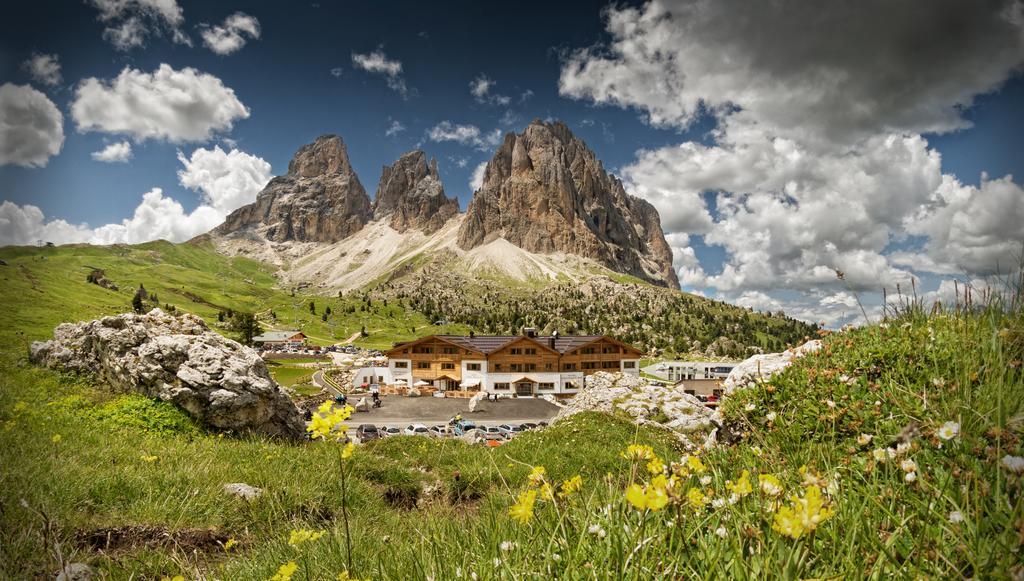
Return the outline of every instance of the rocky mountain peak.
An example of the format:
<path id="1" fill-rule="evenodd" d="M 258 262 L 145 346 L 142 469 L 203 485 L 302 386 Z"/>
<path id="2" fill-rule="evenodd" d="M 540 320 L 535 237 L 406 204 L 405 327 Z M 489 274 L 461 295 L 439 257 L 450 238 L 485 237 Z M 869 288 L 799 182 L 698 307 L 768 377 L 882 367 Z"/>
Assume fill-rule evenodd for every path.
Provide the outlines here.
<path id="1" fill-rule="evenodd" d="M 501 238 L 528 251 L 547 254 L 562 252 L 590 258 L 613 269 L 655 283 L 677 288 L 679 284 L 673 267 L 671 250 L 664 237 L 657 211 L 647 202 L 626 193 L 620 180 L 606 172 L 594 152 L 563 123 L 534 120 L 521 134 L 509 133 L 486 167 L 482 187 L 474 193 L 458 236 L 458 246 L 467 250 Z"/>
<path id="2" fill-rule="evenodd" d="M 370 199 L 350 164 L 345 144 L 338 135 L 325 135 L 299 149 L 289 164 L 288 173 L 272 179 L 258 195 L 256 201 L 233 212 L 212 232 L 217 236 L 261 236 L 276 242 L 294 241 L 333 243 L 360 231 L 373 215 Z"/>
<path id="3" fill-rule="evenodd" d="M 429 234 L 437 230 L 459 212 L 458 200 L 445 195 L 435 158 L 428 163 L 425 153 L 419 149 L 405 154 L 392 165 L 383 167 L 374 205 L 374 219 L 389 218 L 391 227 L 400 232 L 412 229 L 419 229 Z"/>
<path id="4" fill-rule="evenodd" d="M 328 134 L 318 138 L 312 143 L 304 145 L 296 152 L 288 166 L 288 174 L 300 177 L 312 177 L 331 174 L 338 174 L 352 171 L 345 144 L 338 135 Z"/>

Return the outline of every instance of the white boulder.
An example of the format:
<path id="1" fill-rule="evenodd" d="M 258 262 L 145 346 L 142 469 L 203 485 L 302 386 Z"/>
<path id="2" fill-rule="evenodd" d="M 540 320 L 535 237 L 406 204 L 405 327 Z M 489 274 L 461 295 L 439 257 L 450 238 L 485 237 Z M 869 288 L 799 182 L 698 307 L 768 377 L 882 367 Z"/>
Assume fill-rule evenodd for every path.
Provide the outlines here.
<path id="1" fill-rule="evenodd" d="M 723 386 L 727 394 L 754 384 L 765 381 L 788 367 L 798 358 L 821 349 L 821 340 L 811 340 L 800 346 L 780 353 L 762 354 L 755 355 L 743 361 L 734 368 L 723 382 Z"/>
<path id="2" fill-rule="evenodd" d="M 55 330 L 53 340 L 33 343 L 30 349 L 30 361 L 48 367 L 92 375 L 115 391 L 131 391 L 174 403 L 205 425 L 220 430 L 253 431 L 267 435 L 301 439 L 305 434 L 305 426 L 300 412 L 287 393 L 271 377 L 265 364 L 256 351 L 211 331 L 200 317 L 189 314 L 174 316 L 155 309 L 146 314 L 129 313 L 86 322 L 61 324 Z"/>

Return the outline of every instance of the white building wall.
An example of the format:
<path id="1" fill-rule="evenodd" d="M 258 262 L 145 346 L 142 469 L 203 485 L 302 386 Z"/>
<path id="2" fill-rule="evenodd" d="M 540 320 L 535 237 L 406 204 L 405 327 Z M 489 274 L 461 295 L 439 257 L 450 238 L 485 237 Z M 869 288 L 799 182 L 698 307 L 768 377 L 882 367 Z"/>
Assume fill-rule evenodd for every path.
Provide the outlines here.
<path id="1" fill-rule="evenodd" d="M 371 384 L 375 383 L 382 384 L 393 384 L 394 380 L 390 367 L 377 366 L 379 367 L 365 367 L 354 371 L 353 378 L 353 387 L 359 388 L 364 384 Z"/>
<path id="2" fill-rule="evenodd" d="M 392 382 L 398 379 L 404 379 L 406 382 L 406 386 L 411 386 L 413 382 L 412 375 L 412 369 L 411 360 L 407 359 L 390 359 L 388 363 L 388 368 L 391 374 Z M 395 366 L 396 362 L 405 362 L 405 368 L 399 368 Z"/>
<path id="3" fill-rule="evenodd" d="M 639 359 L 623 359 L 620 364 L 620 369 L 622 373 L 634 375 L 639 375 L 640 371 L 639 363 Z M 632 362 L 632 368 L 627 368 L 625 365 L 626 362 Z"/>
<path id="4" fill-rule="evenodd" d="M 538 383 L 554 383 L 554 389 L 550 390 L 540 390 L 535 387 L 534 393 L 539 395 L 547 393 L 558 393 L 561 384 L 560 379 L 561 374 L 554 372 L 521 372 L 507 373 L 504 372 L 500 373 L 486 373 L 483 386 L 485 390 L 492 393 L 503 394 L 515 394 L 515 388 L 513 382 L 524 377 L 528 377 Z M 508 383 L 510 388 L 503 390 L 497 390 L 493 387 L 495 383 Z"/>
<path id="5" fill-rule="evenodd" d="M 485 389 L 487 373 L 487 362 L 484 360 L 463 360 L 461 366 L 461 375 L 462 379 L 460 385 L 464 386 L 478 380 L 480 389 Z M 472 371 L 468 369 L 469 364 L 480 364 L 480 371 Z"/>

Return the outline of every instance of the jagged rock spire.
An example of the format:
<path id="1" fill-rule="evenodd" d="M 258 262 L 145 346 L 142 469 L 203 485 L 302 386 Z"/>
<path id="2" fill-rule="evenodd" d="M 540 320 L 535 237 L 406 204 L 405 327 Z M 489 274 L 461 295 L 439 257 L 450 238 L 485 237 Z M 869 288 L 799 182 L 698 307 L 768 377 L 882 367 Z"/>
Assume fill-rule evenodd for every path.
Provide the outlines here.
<path id="1" fill-rule="evenodd" d="M 436 159 L 432 159 L 428 165 L 424 151 L 416 150 L 405 154 L 392 165 L 383 167 L 374 205 L 374 219 L 388 219 L 391 227 L 401 232 L 411 229 L 418 229 L 429 234 L 440 228 L 451 218 L 459 213 L 458 199 L 446 197 L 438 171 Z"/>

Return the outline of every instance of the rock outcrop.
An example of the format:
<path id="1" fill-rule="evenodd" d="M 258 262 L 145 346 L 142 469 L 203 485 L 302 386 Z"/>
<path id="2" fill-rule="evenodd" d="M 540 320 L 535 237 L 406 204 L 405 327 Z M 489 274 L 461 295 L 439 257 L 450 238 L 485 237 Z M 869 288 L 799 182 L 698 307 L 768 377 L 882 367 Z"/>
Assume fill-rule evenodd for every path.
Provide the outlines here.
<path id="1" fill-rule="evenodd" d="M 200 317 L 189 314 L 173 316 L 155 308 L 147 314 L 124 314 L 87 322 L 61 324 L 55 330 L 53 340 L 33 343 L 30 352 L 30 361 L 52 368 L 93 375 L 116 391 L 136 392 L 176 404 L 204 425 L 220 430 L 249 431 L 292 439 L 301 439 L 305 432 L 304 422 L 298 409 L 287 394 L 272 379 L 264 362 L 254 350 L 211 331 Z"/>
<path id="2" fill-rule="evenodd" d="M 556 415 L 554 422 L 584 411 L 601 411 L 610 413 L 617 410 L 626 412 L 637 422 L 657 425 L 681 433 L 687 433 L 710 427 L 714 412 L 695 397 L 673 387 L 652 385 L 646 380 L 634 375 L 618 373 L 597 372 L 586 377 L 585 385 Z"/>
<path id="3" fill-rule="evenodd" d="M 620 180 L 606 172 L 594 153 L 561 122 L 546 123 L 536 120 L 521 134 L 509 133 L 486 167 L 482 187 L 474 193 L 458 236 L 459 247 L 468 250 L 500 238 L 531 252 L 547 254 L 561 252 L 590 258 L 612 269 L 658 284 L 678 288 L 678 280 L 672 265 L 672 252 L 664 237 L 657 211 L 647 202 L 626 193 Z"/>
<path id="4" fill-rule="evenodd" d="M 817 351 L 821 348 L 821 340 L 811 340 L 800 346 L 778 353 L 762 354 L 754 355 L 735 366 L 723 382 L 723 386 L 728 394 L 732 392 L 767 380 L 788 367 L 798 358 Z"/>
<path id="5" fill-rule="evenodd" d="M 274 242 L 295 241 L 333 243 L 360 231 L 373 215 L 370 199 L 350 164 L 345 144 L 338 135 L 325 135 L 299 149 L 291 161 L 286 174 L 273 178 L 257 196 L 257 201 L 233 212 L 213 232 L 218 235 L 245 235 L 258 234 Z"/>
<path id="6" fill-rule="evenodd" d="M 417 229 L 429 234 L 438 230 L 450 219 L 459 213 L 458 199 L 446 197 L 437 168 L 436 159 L 428 163 L 424 151 L 417 150 L 405 154 L 390 166 L 384 166 L 376 194 L 374 209 L 374 220 L 388 219 L 390 226 L 400 232 Z"/>

